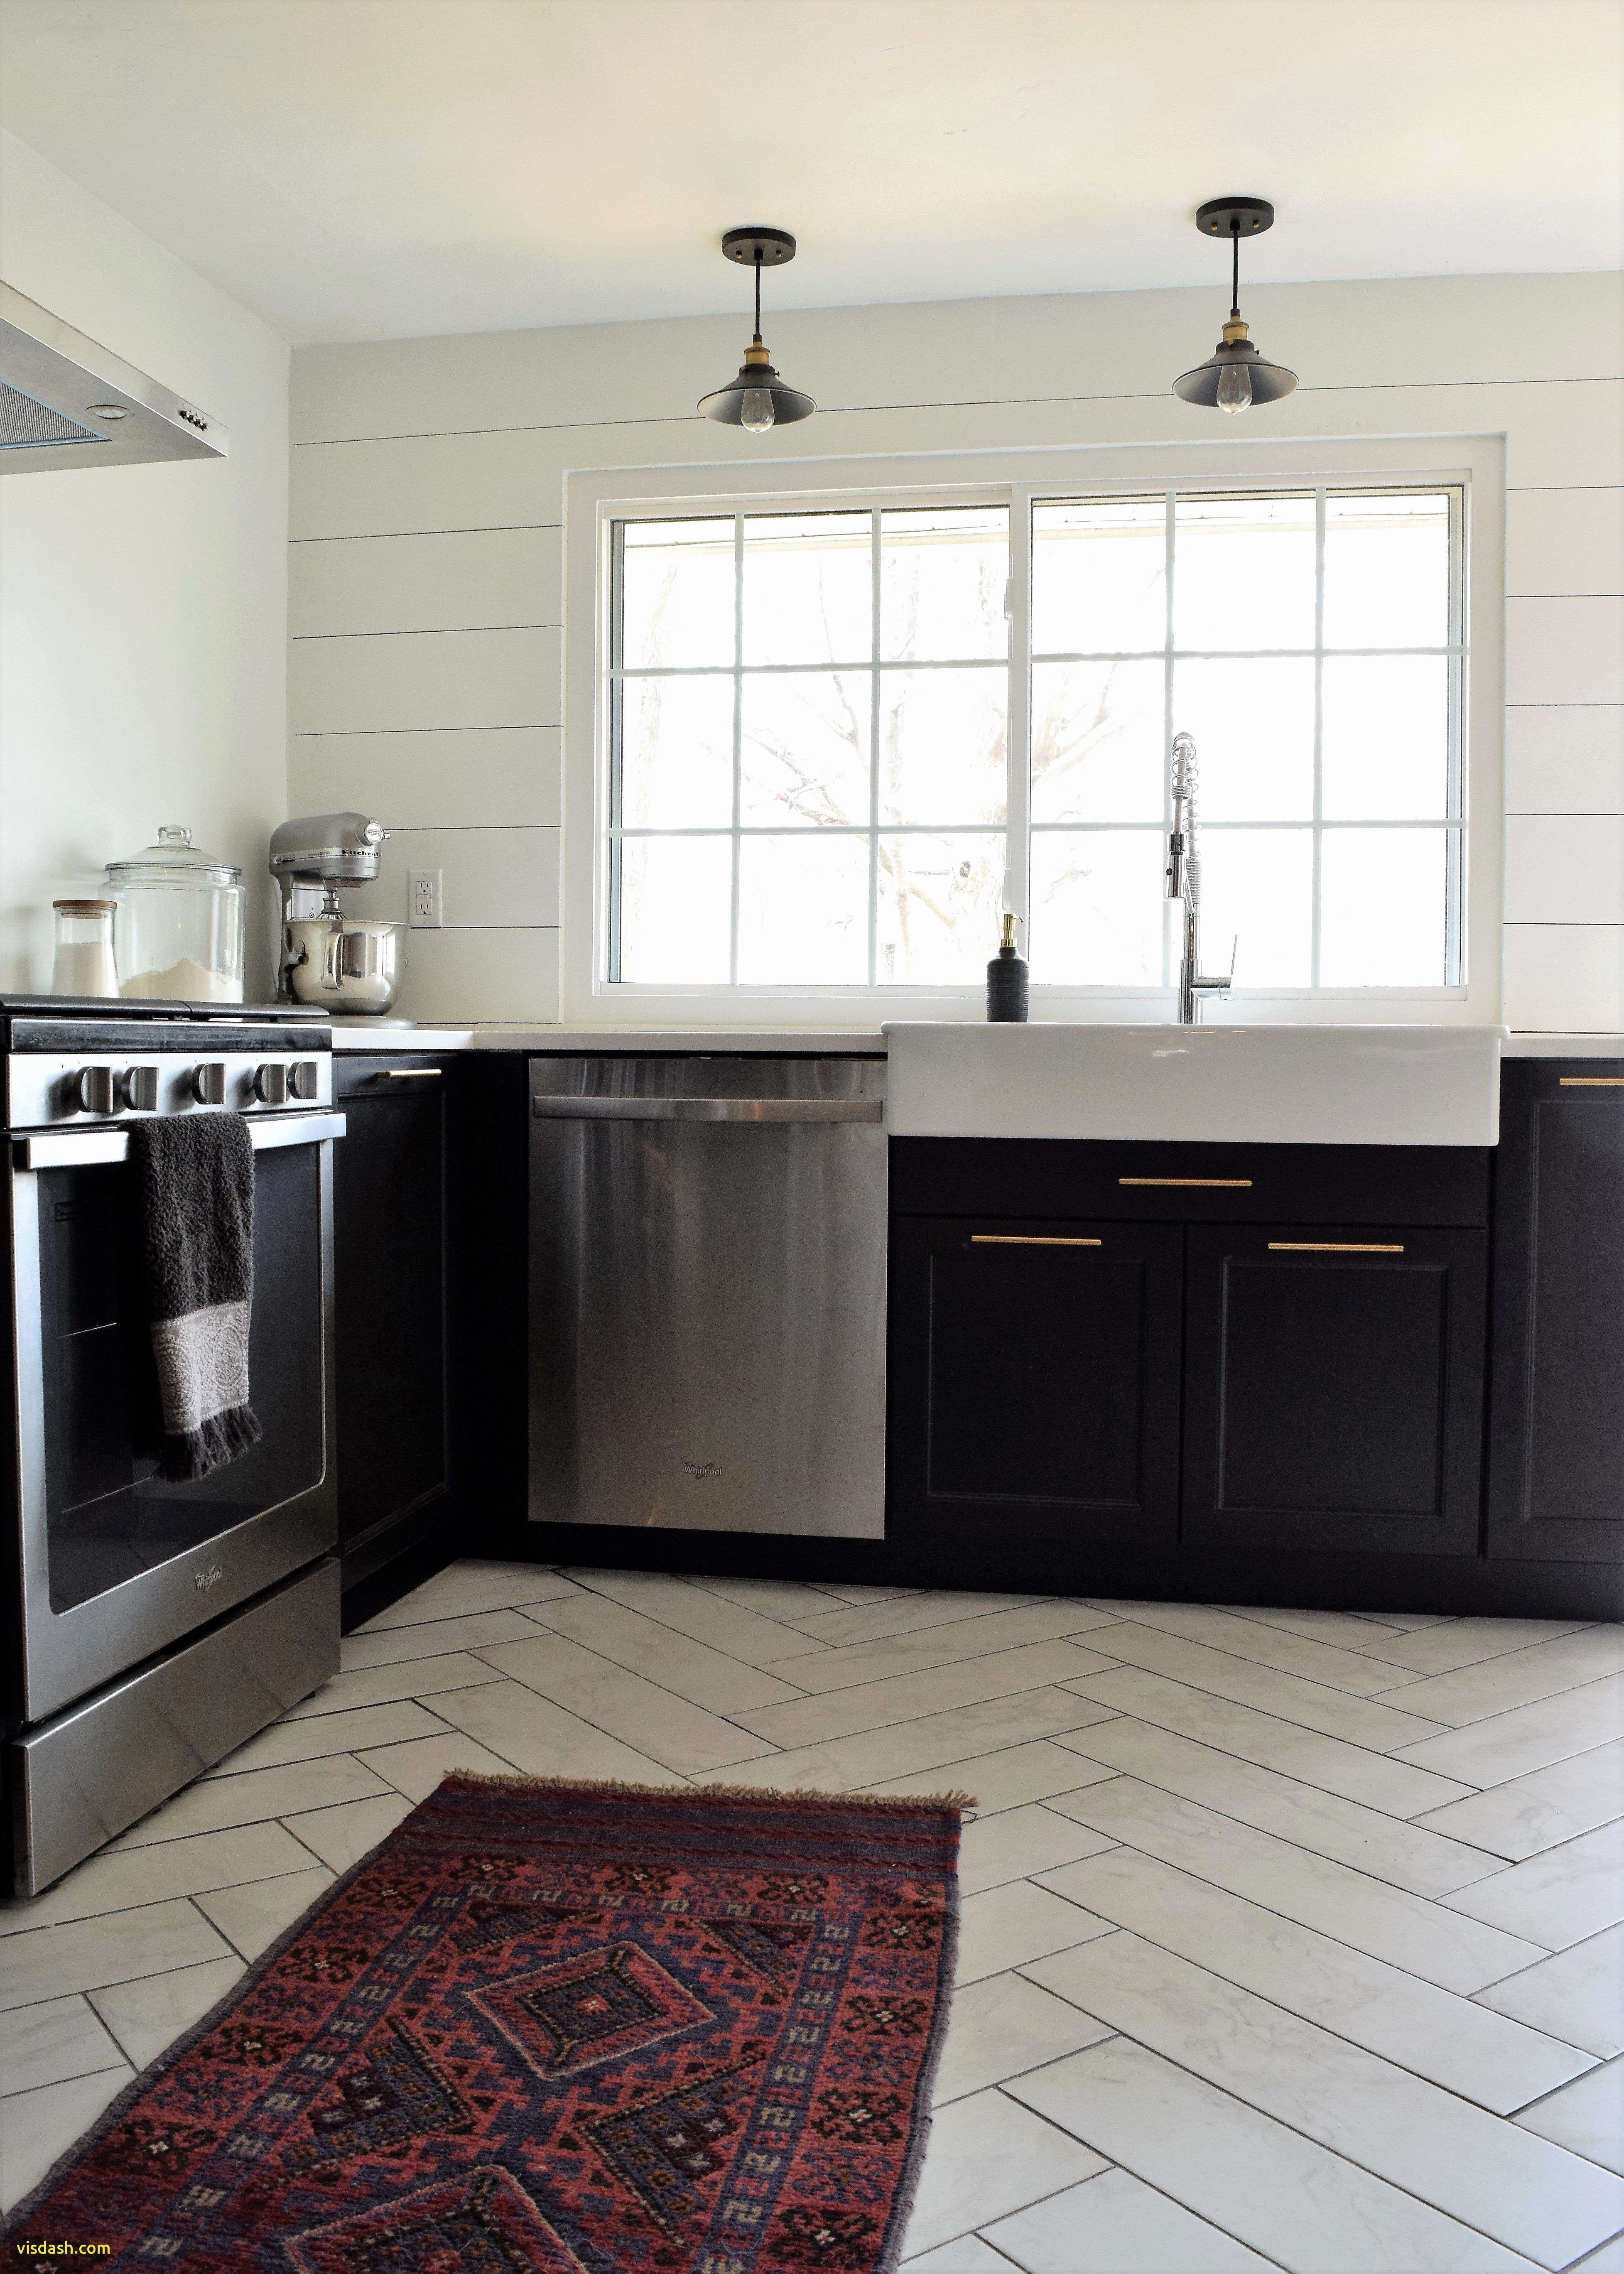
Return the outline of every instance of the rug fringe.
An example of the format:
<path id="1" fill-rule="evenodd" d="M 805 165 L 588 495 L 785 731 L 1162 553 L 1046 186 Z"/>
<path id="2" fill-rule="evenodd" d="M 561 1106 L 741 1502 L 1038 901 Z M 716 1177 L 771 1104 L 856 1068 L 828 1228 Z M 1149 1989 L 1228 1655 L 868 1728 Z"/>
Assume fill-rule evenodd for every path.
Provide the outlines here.
<path id="1" fill-rule="evenodd" d="M 856 1806 L 882 1811 L 944 1811 L 961 1812 L 979 1806 L 975 1795 L 959 1788 L 918 1796 L 828 1793 L 741 1785 L 666 1786 L 613 1779 L 578 1780 L 557 1777 L 487 1773 L 455 1768 L 446 1774 L 437 1790 L 456 1788 L 490 1788 L 516 1792 L 590 1794 L 699 1802 L 709 1799 L 737 1803 L 789 1803 L 811 1809 L 849 1810 Z"/>

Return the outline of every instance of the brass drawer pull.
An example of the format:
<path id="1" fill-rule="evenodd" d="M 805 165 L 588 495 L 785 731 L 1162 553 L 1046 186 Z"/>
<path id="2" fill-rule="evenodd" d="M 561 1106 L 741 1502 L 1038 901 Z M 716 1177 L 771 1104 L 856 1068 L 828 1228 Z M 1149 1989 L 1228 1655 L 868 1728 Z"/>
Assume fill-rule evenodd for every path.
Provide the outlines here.
<path id="1" fill-rule="evenodd" d="M 1342 1242 L 1330 1241 L 1271 1241 L 1267 1244 L 1269 1252 L 1402 1254 L 1405 1251 L 1402 1244 Z"/>
<path id="2" fill-rule="evenodd" d="M 383 1072 L 380 1078 L 390 1081 L 427 1079 L 439 1079 L 441 1070 L 437 1067 L 423 1069 L 389 1069 Z"/>
<path id="3" fill-rule="evenodd" d="M 1014 1245 L 1044 1246 L 1098 1248 L 1102 1245 L 1101 1239 L 1049 1236 L 1006 1235 L 971 1235 L 972 1244 Z"/>
<path id="4" fill-rule="evenodd" d="M 1120 1186 L 1167 1186 L 1233 1189 L 1251 1189 L 1253 1179 L 1243 1178 L 1165 1176 L 1124 1176 L 1117 1180 Z"/>
<path id="5" fill-rule="evenodd" d="M 1575 1077 L 1559 1077 L 1559 1087 L 1624 1087 L 1624 1076 L 1614 1076 Z"/>

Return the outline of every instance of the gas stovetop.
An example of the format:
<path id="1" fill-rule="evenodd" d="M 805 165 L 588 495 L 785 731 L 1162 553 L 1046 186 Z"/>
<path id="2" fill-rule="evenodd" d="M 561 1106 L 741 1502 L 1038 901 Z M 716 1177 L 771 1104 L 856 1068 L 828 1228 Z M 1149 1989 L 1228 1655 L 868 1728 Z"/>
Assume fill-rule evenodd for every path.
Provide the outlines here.
<path id="1" fill-rule="evenodd" d="M 0 992 L 0 1013 L 11 1018 L 67 1020 L 90 1019 L 99 1022 L 137 1020 L 234 1021 L 238 1022 L 289 1021 L 316 1027 L 328 1024 L 326 1012 L 295 1003 L 240 1004 L 210 1003 L 129 997 L 77 998 L 52 995 L 26 995 Z"/>

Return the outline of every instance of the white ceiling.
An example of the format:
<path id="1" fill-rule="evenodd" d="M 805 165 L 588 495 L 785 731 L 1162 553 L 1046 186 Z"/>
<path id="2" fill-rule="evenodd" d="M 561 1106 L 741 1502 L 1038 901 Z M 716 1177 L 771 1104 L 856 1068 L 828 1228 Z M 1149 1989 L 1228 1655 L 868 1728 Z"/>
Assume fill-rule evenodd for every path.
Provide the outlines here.
<path id="1" fill-rule="evenodd" d="M 748 281 L 719 259 L 718 235 L 730 223 L 778 222 L 801 237 L 801 259 L 767 285 L 769 308 L 1221 283 L 1224 254 L 1191 226 L 1199 200 L 1235 190 L 1273 198 L 1280 222 L 1243 262 L 1259 280 L 1609 268 L 1624 262 L 1624 0 L 0 0 L 0 123 L 297 342 L 350 340 L 722 312 L 747 305 Z"/>

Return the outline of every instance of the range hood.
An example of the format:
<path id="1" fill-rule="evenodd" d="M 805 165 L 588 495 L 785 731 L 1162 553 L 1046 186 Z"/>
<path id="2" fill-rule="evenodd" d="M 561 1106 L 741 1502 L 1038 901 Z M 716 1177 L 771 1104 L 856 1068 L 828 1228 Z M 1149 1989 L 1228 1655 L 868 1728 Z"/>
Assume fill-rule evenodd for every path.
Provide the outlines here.
<path id="1" fill-rule="evenodd" d="M 0 282 L 0 471 L 11 472 L 77 466 L 128 464 L 176 459 L 222 457 L 228 454 L 228 433 L 219 423 L 4 282 Z"/>

